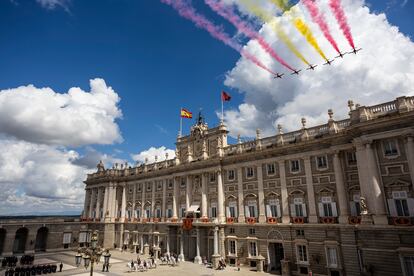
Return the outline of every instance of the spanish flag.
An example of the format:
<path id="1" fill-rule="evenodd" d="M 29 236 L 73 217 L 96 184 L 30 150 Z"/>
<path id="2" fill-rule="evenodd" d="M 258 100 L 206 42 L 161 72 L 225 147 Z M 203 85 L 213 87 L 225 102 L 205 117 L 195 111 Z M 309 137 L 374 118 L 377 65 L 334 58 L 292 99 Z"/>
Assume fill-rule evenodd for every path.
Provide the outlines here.
<path id="1" fill-rule="evenodd" d="M 181 118 L 190 118 L 191 120 L 192 116 L 192 112 L 189 111 L 183 108 L 181 108 L 181 110 L 180 114 Z"/>

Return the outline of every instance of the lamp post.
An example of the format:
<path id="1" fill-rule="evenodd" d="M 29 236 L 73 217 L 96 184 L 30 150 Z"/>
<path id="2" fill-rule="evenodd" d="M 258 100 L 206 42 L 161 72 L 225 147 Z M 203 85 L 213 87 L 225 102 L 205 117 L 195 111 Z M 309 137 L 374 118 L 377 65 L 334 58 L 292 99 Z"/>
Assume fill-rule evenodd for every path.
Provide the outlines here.
<path id="1" fill-rule="evenodd" d="M 86 268 L 87 270 L 90 265 L 90 276 L 94 275 L 93 274 L 93 269 L 95 262 L 97 265 L 100 261 L 100 260 L 102 253 L 102 249 L 97 245 L 98 241 L 98 235 L 97 231 L 94 231 L 91 238 L 91 246 L 87 248 L 80 248 L 79 247 L 78 252 L 75 256 L 75 263 L 78 268 L 81 264 L 83 258 L 85 270 Z M 105 256 L 105 264 L 107 260 L 108 265 L 109 263 L 109 258 L 107 259 Z M 106 254 L 104 255 L 109 254 L 109 256 L 110 258 L 110 255 L 108 249 Z"/>

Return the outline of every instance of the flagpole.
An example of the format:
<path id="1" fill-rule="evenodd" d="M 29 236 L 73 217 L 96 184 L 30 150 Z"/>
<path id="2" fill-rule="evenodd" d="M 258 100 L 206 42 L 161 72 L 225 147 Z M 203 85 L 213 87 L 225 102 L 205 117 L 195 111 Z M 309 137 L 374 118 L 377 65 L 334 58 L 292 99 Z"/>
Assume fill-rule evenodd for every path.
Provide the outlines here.
<path id="1" fill-rule="evenodd" d="M 224 102 L 222 98 L 221 99 L 221 124 L 225 123 L 224 122 Z"/>
<path id="2" fill-rule="evenodd" d="M 182 115 L 181 117 L 182 113 L 181 115 L 182 110 L 182 106 L 180 109 L 180 125 L 179 136 L 181 139 L 182 135 Z"/>

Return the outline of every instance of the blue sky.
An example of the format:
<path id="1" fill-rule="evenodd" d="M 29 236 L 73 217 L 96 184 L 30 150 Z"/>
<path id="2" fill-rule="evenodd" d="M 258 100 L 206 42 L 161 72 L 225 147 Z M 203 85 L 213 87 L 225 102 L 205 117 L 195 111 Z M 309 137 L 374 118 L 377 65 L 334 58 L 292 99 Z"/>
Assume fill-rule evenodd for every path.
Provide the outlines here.
<path id="1" fill-rule="evenodd" d="M 224 89 L 232 94 L 233 99 L 225 107 L 234 110 L 240 116 L 243 104 L 247 104 L 253 95 L 246 93 L 249 89 L 254 90 L 254 85 L 236 85 L 228 77 L 240 59 L 239 54 L 211 37 L 204 31 L 195 27 L 192 23 L 182 18 L 170 7 L 157 0 L 65 0 L 64 6 L 46 7 L 35 0 L 1 0 L 0 5 L 0 91 L 33 84 L 37 88 L 49 87 L 56 92 L 65 93 L 73 86 L 89 92 L 89 79 L 103 78 L 107 85 L 112 87 L 121 99 L 118 105 L 123 117 L 116 120 L 124 141 L 100 146 L 93 142 L 77 146 L 54 144 L 57 150 L 74 150 L 81 156 L 91 149 L 107 154 L 115 158 L 132 160 L 130 154 L 135 154 L 153 147 L 165 146 L 173 150 L 179 124 L 179 109 L 184 106 L 195 113 L 201 108 L 210 126 L 217 124 L 218 120 L 215 112 L 220 110 L 220 91 Z M 397 26 L 402 34 L 412 38 L 414 32 L 413 1 L 377 1 L 371 0 L 366 2 L 373 14 L 385 13 L 390 25 Z M 211 12 L 201 1 L 196 0 L 196 5 L 200 12 L 224 26 L 233 36 L 236 30 L 224 20 Z M 187 133 L 191 122 L 184 120 L 184 126 Z M 21 187 L 16 190 L 24 194 L 25 189 Z M 247 43 L 245 37 L 242 42 Z"/>

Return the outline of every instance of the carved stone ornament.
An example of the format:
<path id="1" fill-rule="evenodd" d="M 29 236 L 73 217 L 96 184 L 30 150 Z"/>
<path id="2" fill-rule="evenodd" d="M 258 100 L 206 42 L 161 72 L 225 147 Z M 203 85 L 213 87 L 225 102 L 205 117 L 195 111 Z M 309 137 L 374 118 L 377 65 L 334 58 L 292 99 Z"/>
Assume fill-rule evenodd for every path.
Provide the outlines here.
<path id="1" fill-rule="evenodd" d="M 360 197 L 360 198 L 361 214 L 364 215 L 365 215 L 369 214 L 368 207 L 366 202 L 366 198 L 364 197 Z"/>

